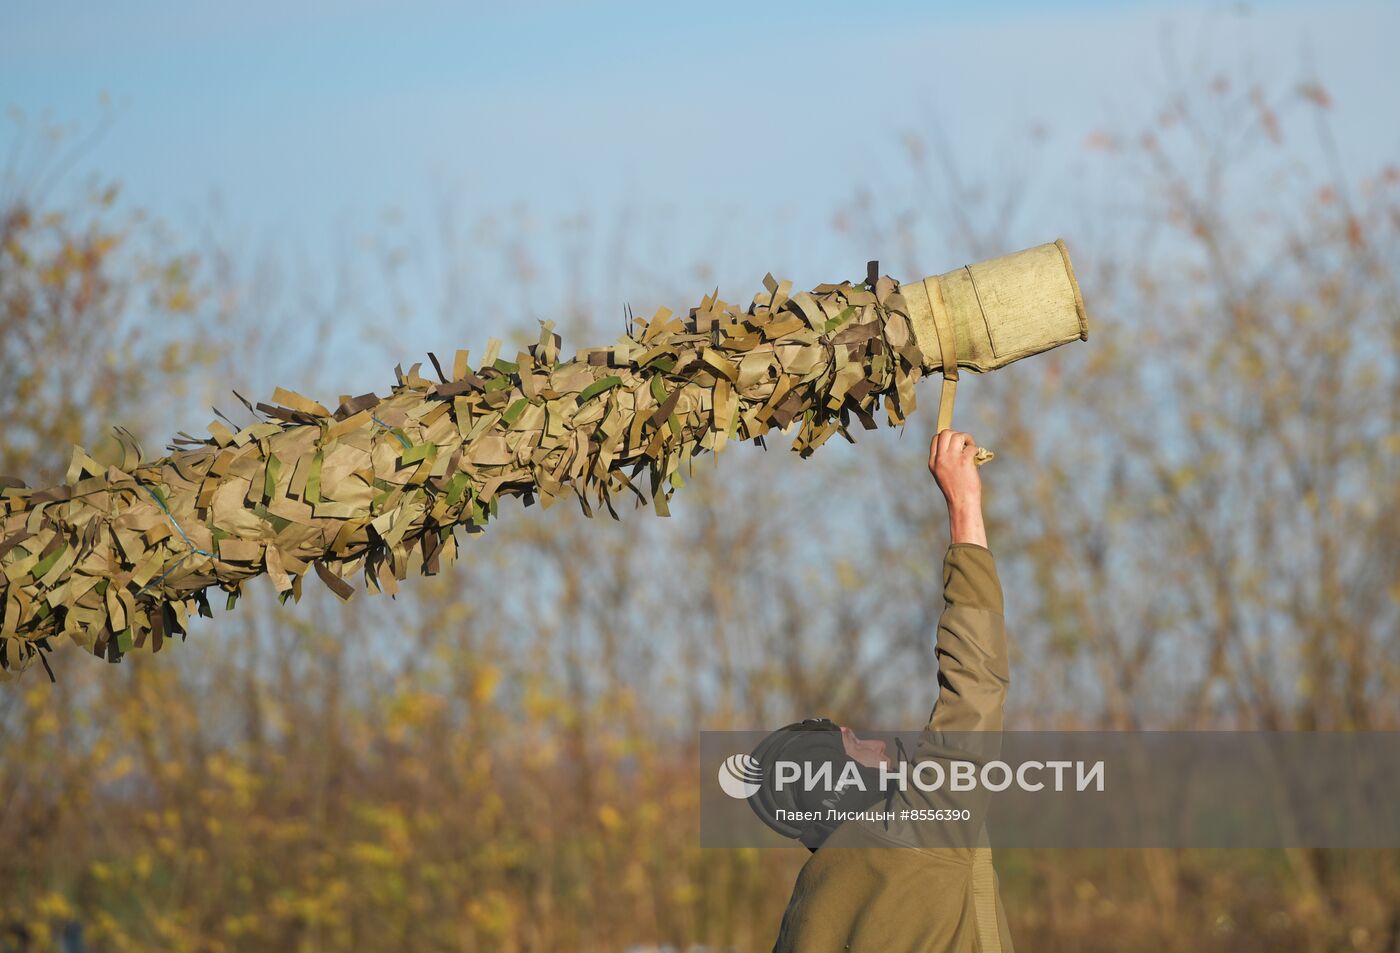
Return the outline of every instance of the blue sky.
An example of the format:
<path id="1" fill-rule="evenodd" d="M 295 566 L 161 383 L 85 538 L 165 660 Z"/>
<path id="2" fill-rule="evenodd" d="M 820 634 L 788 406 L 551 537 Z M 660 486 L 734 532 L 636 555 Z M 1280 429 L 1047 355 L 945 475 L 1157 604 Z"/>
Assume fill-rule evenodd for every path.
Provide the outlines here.
<path id="1" fill-rule="evenodd" d="M 970 170 L 1011 169 L 1033 124 L 1049 129 L 1047 156 L 1072 168 L 1089 132 L 1125 115 L 1136 121 L 1170 84 L 1170 48 L 1191 57 L 1268 81 L 1290 82 L 1312 71 L 1324 77 L 1337 103 L 1334 118 L 1346 165 L 1361 171 L 1398 152 L 1400 4 L 1360 2 L 1255 4 L 1248 7 L 1136 3 L 811 3 L 597 4 L 297 3 L 74 3 L 63 0 L 8 0 L 0 14 L 0 101 L 29 117 L 93 126 L 104 92 L 114 104 L 114 123 L 81 168 L 122 180 L 128 201 L 192 229 L 205 219 L 212 195 L 220 197 L 227 221 L 256 240 L 294 240 L 314 257 L 351 234 L 373 231 L 383 210 L 396 208 L 409 231 L 431 232 L 434 209 L 446 199 L 466 218 L 521 204 L 542 215 L 663 208 L 671 260 L 715 257 L 724 290 L 746 295 L 769 268 L 804 282 L 845 276 L 863 257 L 829 227 L 833 210 L 857 188 L 896 180 L 902 132 L 940 127 Z M 1026 244 L 1053 237 L 1054 208 L 1024 223 Z M 0 156 L 24 127 L 0 121 Z M 559 239 L 546 226 L 532 240 L 543 257 Z M 407 348 L 433 343 L 410 335 Z"/>
<path id="2" fill-rule="evenodd" d="M 207 398 L 171 401 L 172 428 L 203 429 L 211 401 L 232 411 L 231 386 L 257 398 L 281 383 L 320 397 L 388 390 L 390 367 L 467 345 L 478 355 L 488 336 L 525 322 L 475 300 L 462 321 L 442 320 L 432 297 L 475 266 L 434 246 L 444 203 L 465 222 L 526 206 L 539 224 L 526 237 L 530 256 L 557 263 L 577 236 L 558 223 L 580 211 L 613 223 L 634 229 L 631 272 L 604 277 L 606 254 L 586 258 L 581 276 L 555 269 L 555 287 L 530 303 L 553 313 L 567 297 L 559 283 L 582 285 L 582 307 L 612 318 L 627 300 L 646 314 L 656 303 L 685 308 L 717 283 L 728 300 L 744 300 L 767 270 L 805 285 L 863 274 L 865 259 L 897 257 L 881 236 L 856 239 L 832 228 L 833 213 L 861 186 L 885 196 L 908 183 L 901 134 L 939 129 L 970 176 L 1006 184 L 1037 162 L 1037 203 L 1015 223 L 1014 248 L 1064 236 L 1077 248 L 1073 211 L 1085 195 L 1115 199 L 1085 147 L 1092 130 L 1140 125 L 1182 74 L 1227 69 L 1236 80 L 1285 89 L 1316 74 L 1327 83 L 1342 165 L 1359 174 L 1400 156 L 1400 4 L 1352 0 L 1199 6 L 1180 3 L 928 2 L 655 4 L 272 2 L 6 0 L 0 7 L 0 105 L 15 107 L 28 124 L 0 120 L 0 162 L 42 117 L 91 129 L 104 92 L 114 105 L 111 127 L 75 170 L 74 183 L 93 173 L 122 181 L 127 201 L 193 233 L 208 226 L 215 195 L 222 238 L 242 249 L 295 249 L 315 276 L 328 272 L 345 246 L 372 242 L 391 219 L 396 234 L 415 235 L 430 266 L 411 272 L 407 313 L 385 322 L 382 276 L 366 268 L 363 303 L 340 351 L 329 358 L 296 293 L 285 294 L 268 360 L 209 381 Z M 918 274 L 948 270 L 969 260 L 970 248 L 935 247 Z M 567 345 L 586 343 L 568 312 L 529 315 L 559 318 Z M 1047 133 L 1036 159 L 1028 159 L 1029 131 L 1040 125 Z M 701 259 L 714 265 L 703 277 L 686 269 Z"/>

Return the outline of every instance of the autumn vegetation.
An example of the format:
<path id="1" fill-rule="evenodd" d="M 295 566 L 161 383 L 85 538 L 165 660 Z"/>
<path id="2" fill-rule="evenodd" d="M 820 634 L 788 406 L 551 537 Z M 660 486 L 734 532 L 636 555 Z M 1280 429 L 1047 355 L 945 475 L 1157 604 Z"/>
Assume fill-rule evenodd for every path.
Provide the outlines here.
<path id="1" fill-rule="evenodd" d="M 882 431 L 804 462 L 778 448 L 738 447 L 699 467 L 664 521 L 644 511 L 590 521 L 566 506 L 511 512 L 448 573 L 409 583 L 397 599 L 314 595 L 283 607 L 265 585 L 179 643 L 114 664 L 65 652 L 54 684 L 38 666 L 0 689 L 0 950 L 53 950 L 76 929 L 98 951 L 576 951 L 769 949 L 803 850 L 700 850 L 697 729 L 762 727 L 818 712 L 857 726 L 916 728 L 928 716 L 944 514 L 920 466 L 927 434 L 916 419 L 904 434 Z M 1349 173 L 1330 134 L 1328 93 L 1316 83 L 1265 89 L 1214 74 L 1186 81 L 1137 127 L 1106 129 L 1085 141 L 1074 217 L 1063 224 L 1090 308 L 1091 340 L 966 384 L 958 421 L 999 452 L 986 471 L 991 543 L 1002 569 L 1016 654 L 1009 725 L 1022 728 L 1400 730 L 1400 164 Z M 218 234 L 183 237 L 128 209 L 111 183 L 49 182 L 36 172 L 3 184 L 0 227 L 0 470 L 36 484 L 61 477 L 72 442 L 100 452 L 114 423 L 156 448 L 233 388 L 333 387 L 309 350 L 333 317 L 372 345 L 355 366 L 367 391 L 404 356 L 344 275 L 310 287 Z M 1374 851 L 1000 850 L 997 865 L 1017 945 L 1035 951 L 1383 951 L 1400 949 L 1400 852 Z M 834 211 L 858 265 L 877 247 L 890 274 L 916 275 L 1055 237 L 1018 233 L 1018 215 L 1064 182 L 1011 184 L 968 177 L 945 142 L 909 138 L 906 180 Z M 576 219 L 578 258 L 554 269 L 521 253 L 529 239 L 499 220 L 465 231 L 475 258 L 530 272 L 533 299 L 478 301 L 444 289 L 444 349 L 485 341 L 474 307 L 508 317 L 524 338 L 547 310 L 573 345 L 615 322 L 580 299 L 578 274 L 617 273 L 598 300 L 691 300 L 693 273 L 659 277 L 640 248 L 619 266 L 602 227 Z M 390 287 L 404 273 L 379 254 Z M 278 337 L 295 316 L 304 335 Z"/>

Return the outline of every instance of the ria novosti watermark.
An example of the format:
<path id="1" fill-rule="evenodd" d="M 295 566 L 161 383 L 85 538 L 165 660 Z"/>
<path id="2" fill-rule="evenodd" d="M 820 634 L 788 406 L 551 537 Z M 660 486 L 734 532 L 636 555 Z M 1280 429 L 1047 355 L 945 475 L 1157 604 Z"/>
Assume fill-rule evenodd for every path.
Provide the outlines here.
<path id="1" fill-rule="evenodd" d="M 730 756 L 721 763 L 718 775 L 719 784 L 725 794 L 735 799 L 747 799 L 758 792 L 764 777 L 763 769 L 759 762 L 748 753 L 744 752 Z"/>
<path id="2" fill-rule="evenodd" d="M 943 734 L 933 738 L 921 731 L 866 733 L 888 742 L 889 763 L 864 769 L 841 759 L 758 759 L 752 754 L 770 731 L 700 732 L 700 844 L 714 847 L 789 846 L 794 842 L 771 829 L 757 816 L 752 799 L 767 800 L 780 821 L 858 822 L 879 825 L 893 847 L 910 841 L 961 843 L 968 833 L 986 833 L 997 847 L 1237 847 L 1400 848 L 1400 813 L 1393 793 L 1400 789 L 1400 732 L 1020 732 Z M 911 824 L 934 822 L 910 835 Z"/>
<path id="3" fill-rule="evenodd" d="M 946 790 L 959 794 L 980 789 L 998 794 L 1014 786 L 1025 792 L 1105 790 L 1105 761 L 1027 760 L 1014 765 L 1002 760 L 991 760 L 980 764 L 966 760 L 927 759 L 914 762 L 887 763 L 874 770 L 875 779 L 870 782 L 854 761 L 846 762 L 838 776 L 831 762 L 819 764 L 779 760 L 772 765 L 774 790 L 783 791 L 794 785 L 805 791 L 842 792 L 853 789 L 862 792 L 918 791 L 928 793 Z M 765 776 L 763 768 L 748 752 L 725 757 L 719 769 L 719 783 L 725 795 L 744 800 L 758 792 Z"/>

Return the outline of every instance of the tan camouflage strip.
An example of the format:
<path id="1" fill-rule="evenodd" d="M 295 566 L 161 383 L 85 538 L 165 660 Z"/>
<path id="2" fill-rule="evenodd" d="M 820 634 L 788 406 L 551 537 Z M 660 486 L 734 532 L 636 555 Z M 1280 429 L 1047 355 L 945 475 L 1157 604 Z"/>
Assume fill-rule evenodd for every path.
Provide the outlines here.
<path id="1" fill-rule="evenodd" d="M 608 346 L 587 348 L 562 361 L 559 337 L 546 322 L 537 343 L 507 360 L 494 339 L 474 370 L 466 350 L 455 353 L 449 374 L 431 353 L 436 380 L 396 367 L 397 384 L 388 395 L 342 396 L 335 410 L 279 387 L 268 404 L 241 400 L 256 419 L 240 429 L 225 418 L 210 423 L 208 439 L 181 434 L 166 457 L 144 463 L 134 436 L 117 428 L 122 464 L 104 466 L 76 446 L 63 485 L 37 490 L 0 476 L 0 671 L 22 670 L 66 637 L 109 659 L 187 632 L 192 614 L 210 616 L 209 590 L 222 589 L 232 609 L 246 580 L 265 573 L 282 599 L 298 599 L 311 572 L 344 600 L 355 590 L 347 578 L 360 573 L 368 590 L 393 592 L 410 573 L 434 574 L 456 558 L 462 536 L 481 532 L 507 496 L 546 506 L 572 496 L 589 516 L 599 505 L 617 518 L 616 497 L 649 501 L 662 516 L 698 454 L 795 428 L 792 448 L 805 457 L 836 434 L 851 441 L 850 422 L 874 430 L 878 413 L 897 426 L 914 410 L 916 381 L 936 369 L 988 371 L 1088 335 L 1083 300 L 1064 244 L 1059 240 L 910 284 L 909 297 L 872 262 L 866 278 L 792 294 L 792 283 L 771 278 L 746 309 L 708 295 L 683 318 L 663 308 Z M 951 385 L 943 409 L 951 415 Z"/>
<path id="2" fill-rule="evenodd" d="M 914 409 L 914 384 L 933 364 L 921 351 L 896 281 L 890 278 L 826 285 L 791 296 L 791 284 L 771 278 L 746 309 L 709 296 L 682 318 L 662 309 L 609 346 L 589 348 L 561 361 L 559 338 L 547 322 L 537 343 L 507 360 L 494 340 L 474 370 L 465 351 L 455 354 L 448 374 L 432 355 L 433 378 L 400 369 L 390 395 L 342 396 L 336 409 L 279 387 L 243 429 L 216 419 L 204 440 L 181 434 L 165 458 L 142 463 L 134 438 L 121 431 L 122 465 L 103 466 L 76 446 L 64 484 L 35 491 L 8 480 L 0 494 L 0 667 L 19 671 L 66 637 L 111 660 L 186 632 L 192 615 L 211 615 L 210 590 L 222 590 L 231 609 L 247 580 L 266 573 L 283 599 L 298 599 L 309 574 L 348 600 L 357 574 L 369 591 L 390 591 L 411 573 L 433 574 L 454 560 L 464 537 L 482 530 L 509 496 L 546 506 L 572 496 L 589 515 L 600 506 L 617 518 L 617 499 L 651 500 L 661 515 L 698 454 L 795 428 L 792 448 L 805 457 L 835 434 L 850 440 L 849 425 L 901 424 Z"/>

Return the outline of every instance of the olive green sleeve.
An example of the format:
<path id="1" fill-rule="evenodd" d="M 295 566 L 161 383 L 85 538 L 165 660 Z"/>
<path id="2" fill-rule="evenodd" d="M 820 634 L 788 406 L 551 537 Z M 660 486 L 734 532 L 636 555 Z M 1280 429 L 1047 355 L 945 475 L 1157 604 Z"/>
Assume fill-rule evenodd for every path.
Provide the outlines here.
<path id="1" fill-rule="evenodd" d="M 958 543 L 950 547 L 944 561 L 944 607 L 937 625 L 934 648 L 938 663 L 937 697 L 930 719 L 912 754 L 913 763 L 938 762 L 950 773 L 956 761 L 979 765 L 1000 756 L 1003 710 L 1009 683 L 1009 665 L 1001 588 L 992 554 L 982 546 Z M 908 785 L 896 795 L 901 807 L 967 812 L 967 820 L 955 823 L 891 821 L 886 828 L 887 835 L 902 842 L 930 848 L 955 848 L 958 857 L 970 863 L 985 823 L 989 794 L 981 785 L 960 792 L 943 783 L 931 791 Z"/>
<path id="2" fill-rule="evenodd" d="M 944 561 L 944 599 L 948 606 L 965 606 L 1003 613 L 1003 597 L 993 557 L 988 548 L 972 543 L 954 543 L 949 548 Z"/>
<path id="3" fill-rule="evenodd" d="M 928 728 L 939 732 L 1001 731 L 1002 711 L 1009 681 L 1009 665 L 1001 589 L 992 553 L 982 546 L 961 543 L 950 546 L 944 561 L 945 607 L 939 619 L 935 648 L 938 664 L 938 695 Z"/>

